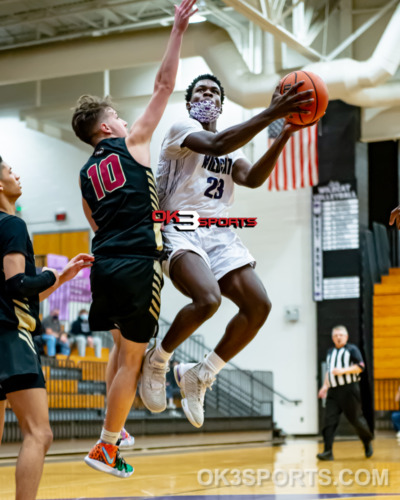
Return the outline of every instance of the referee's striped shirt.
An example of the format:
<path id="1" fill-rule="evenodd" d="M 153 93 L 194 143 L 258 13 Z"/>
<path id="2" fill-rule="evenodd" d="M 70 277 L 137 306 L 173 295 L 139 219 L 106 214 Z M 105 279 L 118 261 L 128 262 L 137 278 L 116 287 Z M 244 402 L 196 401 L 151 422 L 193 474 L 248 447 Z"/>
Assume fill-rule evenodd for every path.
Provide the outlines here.
<path id="1" fill-rule="evenodd" d="M 349 374 L 336 376 L 332 375 L 332 370 L 335 368 L 348 368 L 351 366 L 356 365 L 360 366 L 363 371 L 365 368 L 364 362 L 358 347 L 352 344 L 347 344 L 338 350 L 336 347 L 331 348 L 328 352 L 326 361 L 330 387 L 336 387 L 360 381 L 360 374 Z"/>

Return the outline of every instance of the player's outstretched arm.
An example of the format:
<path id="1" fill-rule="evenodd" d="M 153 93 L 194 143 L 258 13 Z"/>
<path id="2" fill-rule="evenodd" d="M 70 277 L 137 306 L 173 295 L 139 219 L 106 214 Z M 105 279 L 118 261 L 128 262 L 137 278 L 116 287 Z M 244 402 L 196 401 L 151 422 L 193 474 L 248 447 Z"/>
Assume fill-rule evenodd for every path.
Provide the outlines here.
<path id="1" fill-rule="evenodd" d="M 94 257 L 87 254 L 79 254 L 70 261 L 60 274 L 54 269 L 44 267 L 41 273 L 35 276 L 27 276 L 25 273 L 25 255 L 21 253 L 16 252 L 7 254 L 3 259 L 3 266 L 6 282 L 5 284 L 7 293 L 13 298 L 20 299 L 26 297 L 33 297 L 38 295 L 41 301 L 47 297 L 62 284 L 71 279 L 83 268 L 92 265 Z"/>
<path id="2" fill-rule="evenodd" d="M 288 123 L 285 124 L 281 132 L 270 147 L 262 157 L 253 165 L 248 160 L 241 158 L 234 163 L 232 176 L 235 183 L 251 188 L 256 188 L 262 185 L 268 178 L 271 174 L 285 145 L 293 133 L 302 128 L 314 125 L 318 122 L 313 123 L 305 126 L 299 126 Z"/>
<path id="3" fill-rule="evenodd" d="M 82 253 L 77 255 L 69 261 L 63 270 L 58 274 L 57 270 L 49 268 L 43 268 L 43 271 L 52 271 L 56 275 L 57 279 L 56 283 L 52 286 L 41 293 L 40 292 L 39 298 L 41 302 L 48 297 L 52 293 L 63 284 L 72 279 L 85 267 L 90 267 L 93 265 L 94 257 L 91 255 L 84 253 Z"/>
<path id="4" fill-rule="evenodd" d="M 314 101 L 313 97 L 314 91 L 310 90 L 296 93 L 297 90 L 305 81 L 300 81 L 294 85 L 285 93 L 281 95 L 279 89 L 279 84 L 276 88 L 269 107 L 250 119 L 240 124 L 236 125 L 218 133 L 214 133 L 206 131 L 195 132 L 189 135 L 183 143 L 183 146 L 201 154 L 206 154 L 216 156 L 221 156 L 232 152 L 244 146 L 260 132 L 277 119 L 286 117 L 292 113 L 308 114 L 311 112 L 298 108 L 309 105 Z"/>
<path id="5" fill-rule="evenodd" d="M 174 89 L 179 62 L 181 47 L 183 36 L 188 26 L 190 17 L 198 10 L 193 8 L 197 0 L 183 0 L 179 7 L 175 6 L 175 18 L 174 23 L 166 50 L 160 67 L 156 76 L 153 94 L 151 99 L 147 107 L 142 116 L 138 118 L 132 126 L 127 140 L 127 144 L 129 148 L 137 145 L 149 143 L 153 133 L 159 122 L 165 110 L 168 100 Z"/>
<path id="6" fill-rule="evenodd" d="M 33 297 L 38 295 L 45 290 L 57 284 L 58 278 L 58 272 L 44 268 L 43 272 L 35 276 L 27 276 L 25 273 L 25 264 L 26 260 L 24 254 L 17 252 L 13 252 L 4 256 L 3 261 L 3 266 L 5 277 L 5 285 L 6 291 L 12 298 L 21 299 L 28 297 Z"/>

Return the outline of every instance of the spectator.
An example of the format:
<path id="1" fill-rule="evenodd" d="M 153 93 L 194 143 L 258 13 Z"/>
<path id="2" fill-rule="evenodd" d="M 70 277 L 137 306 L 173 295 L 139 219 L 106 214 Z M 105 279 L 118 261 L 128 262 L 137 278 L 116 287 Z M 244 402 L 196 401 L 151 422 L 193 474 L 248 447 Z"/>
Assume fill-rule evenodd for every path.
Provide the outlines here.
<path id="1" fill-rule="evenodd" d="M 61 331 L 61 324 L 59 320 L 59 309 L 53 309 L 48 317 L 44 318 L 43 323 L 42 321 L 43 332 L 42 336 L 41 336 L 45 343 L 47 348 L 47 355 L 50 357 L 54 357 L 57 352 L 68 356 L 70 353 L 70 349 L 67 334 Z"/>
<path id="2" fill-rule="evenodd" d="M 79 315 L 77 319 L 72 323 L 71 332 L 77 345 L 78 351 L 79 356 L 84 357 L 86 354 L 86 346 L 95 348 L 95 355 L 97 358 L 101 358 L 102 352 L 102 343 L 101 338 L 93 336 L 90 330 L 89 321 L 89 314 L 87 310 L 83 309 L 79 311 Z"/>
<path id="3" fill-rule="evenodd" d="M 394 411 L 391 416 L 393 425 L 396 431 L 396 436 L 399 440 L 400 438 L 400 411 Z M 400 386 L 399 386 L 395 396 L 395 401 L 398 405 L 400 401 Z"/>

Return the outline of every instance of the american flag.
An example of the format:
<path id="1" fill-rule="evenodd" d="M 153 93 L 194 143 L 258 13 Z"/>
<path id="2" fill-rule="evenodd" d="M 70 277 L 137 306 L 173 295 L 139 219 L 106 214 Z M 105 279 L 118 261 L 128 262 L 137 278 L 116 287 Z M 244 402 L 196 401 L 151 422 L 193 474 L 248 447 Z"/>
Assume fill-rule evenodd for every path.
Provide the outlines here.
<path id="1" fill-rule="evenodd" d="M 317 141 L 318 125 L 304 128 L 294 133 L 288 141 L 280 156 L 274 169 L 267 181 L 267 186 L 268 190 L 292 190 L 318 184 L 318 162 Z M 281 131 L 285 122 L 284 118 L 273 122 L 268 128 L 268 148 L 272 144 Z"/>

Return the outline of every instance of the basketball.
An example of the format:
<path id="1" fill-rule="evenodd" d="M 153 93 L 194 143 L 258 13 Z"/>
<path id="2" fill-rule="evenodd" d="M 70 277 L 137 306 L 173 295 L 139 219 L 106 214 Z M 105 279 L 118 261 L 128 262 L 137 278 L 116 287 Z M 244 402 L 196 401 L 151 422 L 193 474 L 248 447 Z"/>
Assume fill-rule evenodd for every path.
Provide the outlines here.
<path id="1" fill-rule="evenodd" d="M 280 82 L 280 93 L 282 94 L 286 92 L 296 83 L 304 79 L 304 84 L 296 92 L 301 92 L 307 90 L 314 90 L 313 97 L 315 101 L 306 107 L 300 108 L 311 112 L 308 114 L 293 113 L 287 117 L 287 122 L 297 125 L 304 125 L 312 123 L 316 121 L 324 115 L 329 101 L 328 90 L 326 85 L 322 78 L 311 72 L 302 71 L 298 71 L 287 74 Z"/>

